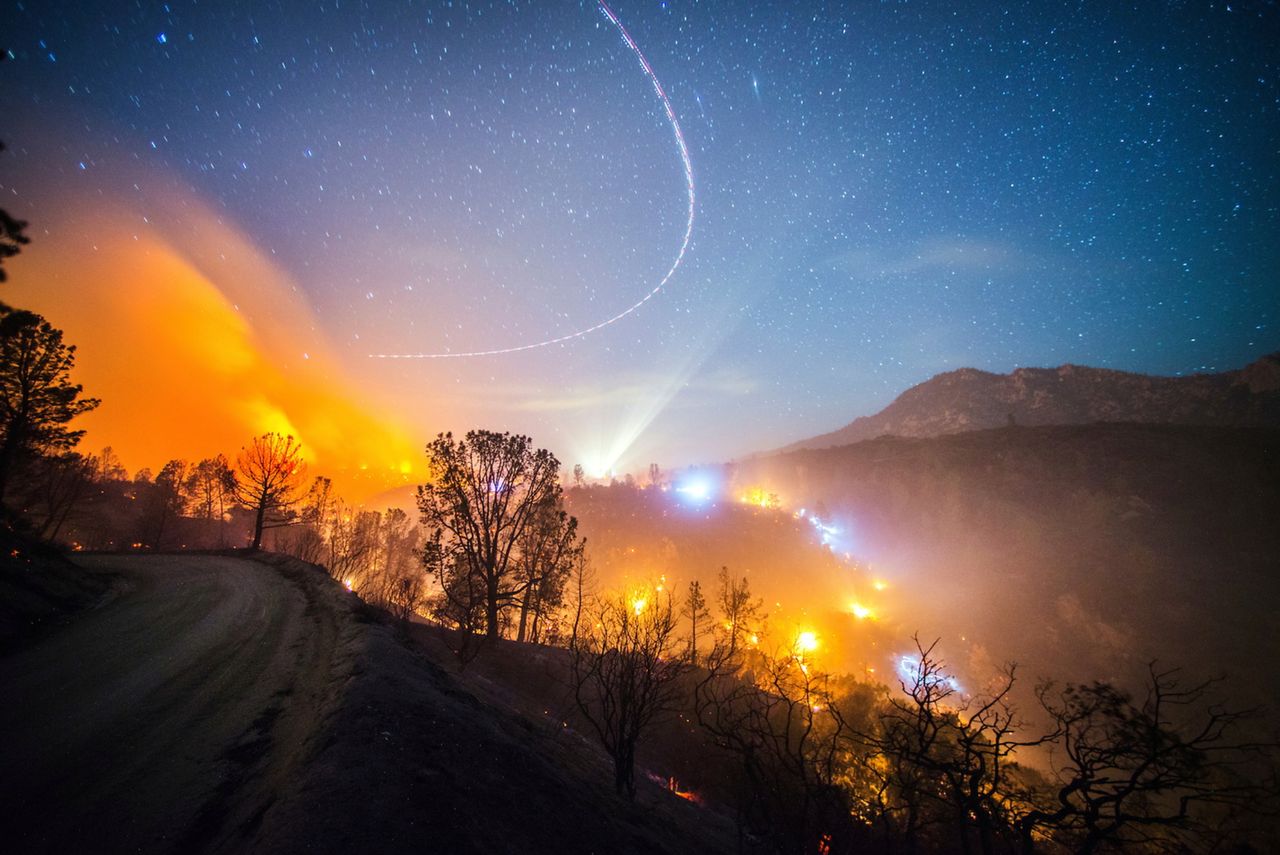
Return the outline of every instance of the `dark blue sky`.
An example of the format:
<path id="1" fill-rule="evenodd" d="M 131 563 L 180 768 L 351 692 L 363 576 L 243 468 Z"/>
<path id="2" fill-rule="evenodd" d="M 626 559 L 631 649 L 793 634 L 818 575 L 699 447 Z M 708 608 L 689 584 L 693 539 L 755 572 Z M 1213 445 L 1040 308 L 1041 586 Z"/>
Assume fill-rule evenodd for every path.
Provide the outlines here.
<path id="1" fill-rule="evenodd" d="M 1279 347 L 1280 121 L 1275 3 L 801 3 L 617 2 L 614 6 L 669 95 L 687 139 L 697 184 L 697 214 L 690 252 L 666 288 L 632 315 L 581 340 L 509 357 L 379 363 L 366 354 L 503 348 L 563 335 L 614 315 L 651 290 L 672 262 L 685 227 L 685 188 L 679 154 L 661 103 L 619 34 L 593 3 L 225 2 L 5 2 L 3 34 L 12 59 L 0 67 L 1 134 L 11 146 L 0 172 L 7 205 L 39 225 L 47 182 L 127 197 L 126 171 L 174 174 L 246 232 L 298 283 L 351 374 L 400 396 L 425 433 L 480 424 L 521 429 L 550 444 L 569 462 L 588 458 L 627 467 L 727 457 L 830 429 L 882 406 L 909 385 L 963 364 L 994 370 L 1072 362 L 1159 373 L 1229 369 Z"/>

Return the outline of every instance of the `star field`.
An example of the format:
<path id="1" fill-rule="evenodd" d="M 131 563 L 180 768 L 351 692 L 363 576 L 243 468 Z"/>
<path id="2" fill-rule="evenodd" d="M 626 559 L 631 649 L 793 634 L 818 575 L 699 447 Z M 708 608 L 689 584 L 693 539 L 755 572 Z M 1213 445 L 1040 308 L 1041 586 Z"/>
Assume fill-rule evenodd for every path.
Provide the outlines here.
<path id="1" fill-rule="evenodd" d="M 351 373 L 416 401 L 414 415 L 433 430 L 470 426 L 432 422 L 436 412 L 558 436 L 572 462 L 587 421 L 607 433 L 642 420 L 645 434 L 624 464 L 718 458 L 780 444 L 878 409 L 907 386 L 962 364 L 993 370 L 1071 362 L 1164 374 L 1235 368 L 1279 347 L 1280 123 L 1274 3 L 799 3 L 619 2 L 613 7 L 667 91 L 687 139 L 697 186 L 697 223 L 687 258 L 664 290 L 632 315 L 585 338 L 519 357 L 371 366 L 368 353 L 488 349 L 550 338 L 594 324 L 642 298 L 670 266 L 685 225 L 685 174 L 660 101 L 618 33 L 593 3 L 123 2 L 8 2 L 0 92 L 6 152 L 0 189 L 38 227 L 43 181 L 127 199 L 133 170 L 171 173 L 242 228 L 293 278 Z"/>

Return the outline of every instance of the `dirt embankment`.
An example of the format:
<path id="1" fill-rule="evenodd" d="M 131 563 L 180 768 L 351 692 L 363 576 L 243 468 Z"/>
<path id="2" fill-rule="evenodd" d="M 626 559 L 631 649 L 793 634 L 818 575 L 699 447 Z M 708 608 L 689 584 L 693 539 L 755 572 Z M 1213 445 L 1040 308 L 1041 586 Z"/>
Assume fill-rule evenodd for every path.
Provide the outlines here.
<path id="1" fill-rule="evenodd" d="M 427 655 L 402 643 L 394 629 L 318 569 L 287 558 L 178 555 L 78 557 L 87 570 L 113 580 L 114 595 L 0 659 L 0 683 L 9 702 L 0 706 L 0 837 L 10 852 L 346 852 L 633 852 L 728 851 L 724 822 L 652 786 L 634 805 L 614 797 L 603 757 L 544 723 L 478 699 Z"/>
<path id="2" fill-rule="evenodd" d="M 87 556 L 76 559 L 91 575 L 109 579 L 114 590 L 98 604 L 33 638 L 0 660 L 0 680 L 9 702 L 0 707 L 0 803 L 5 804 L 3 834 L 8 851 L 189 851 L 193 848 L 232 848 L 271 802 L 273 792 L 307 754 L 298 748 L 341 695 L 342 664 L 345 618 L 332 604 L 318 605 L 326 578 L 292 571 L 289 575 L 236 557 L 184 556 Z"/>

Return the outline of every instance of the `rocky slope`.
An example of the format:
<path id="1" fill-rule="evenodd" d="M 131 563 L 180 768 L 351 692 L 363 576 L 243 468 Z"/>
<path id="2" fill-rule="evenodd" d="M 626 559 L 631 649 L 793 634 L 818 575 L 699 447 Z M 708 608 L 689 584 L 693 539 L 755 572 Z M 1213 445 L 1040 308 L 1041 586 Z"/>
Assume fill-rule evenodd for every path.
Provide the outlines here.
<path id="1" fill-rule="evenodd" d="M 1280 352 L 1262 358 L 1241 370 L 1181 377 L 1165 377 L 1071 365 L 1054 368 L 1021 368 L 1004 375 L 967 368 L 940 374 L 904 392 L 879 414 L 859 418 L 839 430 L 788 445 L 783 451 L 835 447 L 887 435 L 906 437 L 931 437 L 1016 424 L 1026 426 L 1082 424 L 1102 422 L 1170 423 L 1221 426 L 1280 426 Z"/>

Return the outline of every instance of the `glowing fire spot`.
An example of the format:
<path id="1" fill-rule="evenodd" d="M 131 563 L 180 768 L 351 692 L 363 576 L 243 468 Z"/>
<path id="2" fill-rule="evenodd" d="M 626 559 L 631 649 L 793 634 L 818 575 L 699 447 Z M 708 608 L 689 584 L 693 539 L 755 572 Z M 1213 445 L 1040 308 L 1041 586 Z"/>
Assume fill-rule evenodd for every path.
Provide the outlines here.
<path id="1" fill-rule="evenodd" d="M 850 606 L 851 613 L 859 620 L 874 619 L 876 614 L 869 607 L 857 602 L 853 602 Z"/>
<path id="2" fill-rule="evenodd" d="M 777 509 L 780 504 L 778 497 L 762 488 L 756 487 L 748 490 L 741 495 L 740 499 L 742 503 L 751 505 L 766 509 Z"/>
<path id="3" fill-rule="evenodd" d="M 888 583 L 883 580 L 876 580 L 872 582 L 872 587 L 878 592 L 882 592 L 888 588 Z"/>
<path id="4" fill-rule="evenodd" d="M 647 605 L 647 600 L 644 598 L 637 598 L 633 600 L 631 604 L 634 611 L 637 616 L 643 612 Z"/>
<path id="5" fill-rule="evenodd" d="M 349 577 L 343 579 L 342 583 L 345 588 L 349 591 L 353 591 L 353 579 Z"/>
<path id="6" fill-rule="evenodd" d="M 806 630 L 799 633 L 796 640 L 795 647 L 796 651 L 801 654 L 813 652 L 818 648 L 819 644 L 818 638 L 815 632 Z"/>

